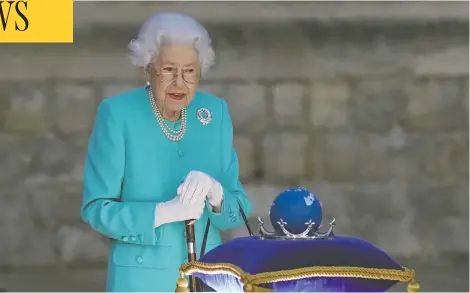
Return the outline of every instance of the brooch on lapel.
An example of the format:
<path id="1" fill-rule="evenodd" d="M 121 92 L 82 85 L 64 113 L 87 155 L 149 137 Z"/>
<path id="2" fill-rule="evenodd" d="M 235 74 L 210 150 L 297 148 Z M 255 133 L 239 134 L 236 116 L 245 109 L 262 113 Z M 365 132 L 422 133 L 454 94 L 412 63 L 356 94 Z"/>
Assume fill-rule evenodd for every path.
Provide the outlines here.
<path id="1" fill-rule="evenodd" d="M 197 117 L 198 119 L 204 126 L 210 123 L 212 118 L 212 115 L 210 111 L 206 108 L 200 108 L 197 112 Z"/>

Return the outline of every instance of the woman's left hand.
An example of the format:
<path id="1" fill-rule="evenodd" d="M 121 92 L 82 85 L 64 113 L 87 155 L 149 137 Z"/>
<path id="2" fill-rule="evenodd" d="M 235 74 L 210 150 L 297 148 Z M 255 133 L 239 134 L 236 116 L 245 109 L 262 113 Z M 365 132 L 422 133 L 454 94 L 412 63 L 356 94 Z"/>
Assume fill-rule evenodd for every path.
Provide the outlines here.
<path id="1" fill-rule="evenodd" d="M 181 199 L 182 203 L 193 203 L 201 200 L 205 200 L 206 196 L 211 205 L 216 208 L 221 206 L 223 198 L 223 189 L 220 183 L 216 180 L 210 176 L 202 172 L 198 171 L 191 171 L 187 176 L 182 184 L 178 187 L 177 192 Z"/>

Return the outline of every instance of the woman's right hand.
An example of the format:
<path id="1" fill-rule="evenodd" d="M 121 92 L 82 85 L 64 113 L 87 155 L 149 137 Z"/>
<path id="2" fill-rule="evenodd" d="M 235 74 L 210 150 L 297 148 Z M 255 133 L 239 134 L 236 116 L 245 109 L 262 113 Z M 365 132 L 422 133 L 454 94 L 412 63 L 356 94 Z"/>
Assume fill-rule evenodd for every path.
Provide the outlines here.
<path id="1" fill-rule="evenodd" d="M 203 212 L 205 205 L 205 200 L 196 201 L 192 203 L 182 203 L 178 194 L 176 197 L 169 201 L 162 203 L 157 204 L 155 211 L 155 227 L 158 227 L 164 224 L 175 222 L 183 221 L 193 219 L 199 219 Z"/>

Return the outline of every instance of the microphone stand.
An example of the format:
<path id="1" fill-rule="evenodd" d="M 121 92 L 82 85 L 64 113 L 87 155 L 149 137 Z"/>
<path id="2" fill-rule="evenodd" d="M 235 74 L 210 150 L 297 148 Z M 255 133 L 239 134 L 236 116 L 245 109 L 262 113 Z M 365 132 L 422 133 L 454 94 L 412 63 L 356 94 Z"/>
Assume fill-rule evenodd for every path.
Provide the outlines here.
<path id="1" fill-rule="evenodd" d="M 185 221 L 186 233 L 186 237 L 188 256 L 188 262 L 194 262 L 197 260 L 196 249 L 195 233 L 194 226 L 195 220 L 187 220 Z M 191 276 L 189 276 L 189 286 L 190 292 L 203 292 L 202 285 L 200 281 L 195 277 Z"/>

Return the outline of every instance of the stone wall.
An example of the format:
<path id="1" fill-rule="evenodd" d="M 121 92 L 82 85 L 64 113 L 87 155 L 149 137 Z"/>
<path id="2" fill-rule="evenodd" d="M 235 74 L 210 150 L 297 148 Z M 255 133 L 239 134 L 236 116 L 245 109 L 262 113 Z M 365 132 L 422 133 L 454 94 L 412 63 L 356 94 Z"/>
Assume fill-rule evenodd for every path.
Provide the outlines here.
<path id="1" fill-rule="evenodd" d="M 347 17 L 334 21 L 322 19 L 316 8 L 316 17 L 276 21 L 271 19 L 255 22 L 255 17 L 244 23 L 208 18 L 204 22 L 213 37 L 218 57 L 218 64 L 203 82 L 203 89 L 227 99 L 236 131 L 235 144 L 240 158 L 242 180 L 255 207 L 253 216 L 266 216 L 273 197 L 287 186 L 302 185 L 314 191 L 323 202 L 327 220 L 336 216 L 338 233 L 365 238 L 395 256 L 439 260 L 468 254 L 468 20 L 457 14 L 453 20 L 450 7 L 444 17 L 400 18 L 400 13 L 385 21 Z M 135 34 L 144 15 L 135 13 L 135 19 L 113 17 L 111 25 L 94 14 L 80 14 L 74 45 L 1 45 L 0 50 L 0 223 L 0 267 L 11 269 L 30 267 L 77 267 L 102 266 L 106 259 L 106 241 L 82 223 L 79 217 L 82 171 L 88 136 L 92 126 L 97 105 L 101 99 L 142 84 L 141 72 L 131 66 L 126 56 L 126 44 Z M 96 11 L 109 3 L 76 3 L 77 11 Z M 130 15 L 130 5 L 112 10 L 114 15 Z M 243 229 L 237 229 L 225 238 L 243 235 Z"/>

